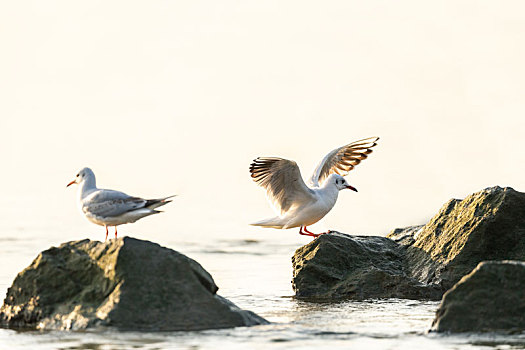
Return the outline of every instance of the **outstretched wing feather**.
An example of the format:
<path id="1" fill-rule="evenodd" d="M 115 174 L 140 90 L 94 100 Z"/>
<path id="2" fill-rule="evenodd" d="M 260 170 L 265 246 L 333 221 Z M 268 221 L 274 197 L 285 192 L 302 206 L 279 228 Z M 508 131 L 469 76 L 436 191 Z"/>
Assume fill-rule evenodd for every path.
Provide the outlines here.
<path id="1" fill-rule="evenodd" d="M 303 180 L 299 169 L 296 163 L 290 160 L 274 157 L 258 157 L 250 166 L 250 171 L 252 179 L 259 185 L 266 189 L 268 198 L 280 213 L 283 214 L 287 211 L 295 204 L 300 204 L 314 200 L 313 191 L 307 187 Z"/>
<path id="2" fill-rule="evenodd" d="M 319 186 L 331 173 L 336 173 L 340 175 L 345 176 L 359 164 L 363 160 L 367 158 L 370 153 L 372 153 L 372 148 L 376 146 L 379 139 L 379 137 L 371 137 L 365 139 L 359 140 L 333 150 L 326 155 L 316 168 L 309 181 L 312 186 Z"/>

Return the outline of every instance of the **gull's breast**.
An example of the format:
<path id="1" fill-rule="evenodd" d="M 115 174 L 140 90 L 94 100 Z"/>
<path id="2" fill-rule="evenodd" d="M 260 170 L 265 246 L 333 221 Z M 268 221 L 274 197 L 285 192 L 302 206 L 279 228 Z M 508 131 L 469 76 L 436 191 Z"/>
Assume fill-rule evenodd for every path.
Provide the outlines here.
<path id="1" fill-rule="evenodd" d="M 132 222 L 127 218 L 123 215 L 117 216 L 106 216 L 96 215 L 88 211 L 84 212 L 85 217 L 89 220 L 89 221 L 98 225 L 105 226 L 114 226 L 128 223 Z"/>
<path id="2" fill-rule="evenodd" d="M 320 220 L 330 211 L 332 207 L 327 206 L 323 201 L 317 201 L 309 205 L 297 208 L 293 213 L 290 213 L 290 220 L 285 227 L 289 228 L 303 226 L 308 226 L 314 224 Z"/>

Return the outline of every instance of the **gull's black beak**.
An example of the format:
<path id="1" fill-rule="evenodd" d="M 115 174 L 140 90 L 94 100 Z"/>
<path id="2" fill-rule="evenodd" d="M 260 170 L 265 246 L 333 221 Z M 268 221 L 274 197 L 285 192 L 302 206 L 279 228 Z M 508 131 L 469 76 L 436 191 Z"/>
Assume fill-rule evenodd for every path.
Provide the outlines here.
<path id="1" fill-rule="evenodd" d="M 346 188 L 349 189 L 354 190 L 352 191 L 358 192 L 358 190 L 354 187 L 349 185 L 348 184 Z"/>

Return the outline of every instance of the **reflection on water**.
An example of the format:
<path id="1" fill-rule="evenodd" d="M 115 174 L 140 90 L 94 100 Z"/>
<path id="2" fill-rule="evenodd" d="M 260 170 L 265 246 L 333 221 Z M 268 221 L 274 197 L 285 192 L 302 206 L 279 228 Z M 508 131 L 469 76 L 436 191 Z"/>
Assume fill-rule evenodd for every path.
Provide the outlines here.
<path id="1" fill-rule="evenodd" d="M 291 287 L 291 257 L 298 245 L 267 238 L 263 239 L 220 239 L 201 242 L 173 242 L 167 245 L 195 259 L 212 274 L 219 287 L 219 294 L 231 300 L 240 307 L 254 311 L 273 323 L 256 327 L 194 332 L 171 332 L 153 333 L 119 332 L 113 330 L 78 332 L 49 332 L 0 330 L 0 349 L 202 349 L 259 349 L 271 347 L 277 349 L 321 348 L 328 349 L 337 347 L 363 349 L 424 349 L 525 349 L 525 335 L 520 334 L 509 336 L 489 334 L 481 335 L 477 334 L 449 336 L 427 333 L 439 302 L 392 299 L 338 302 L 334 303 L 313 303 L 294 299 Z M 3 295 L 16 274 L 30 263 L 37 253 L 51 245 L 49 236 L 42 235 L 31 239 L 3 238 L 0 242 L 0 261 L 2 268 L 0 275 L 0 286 Z"/>

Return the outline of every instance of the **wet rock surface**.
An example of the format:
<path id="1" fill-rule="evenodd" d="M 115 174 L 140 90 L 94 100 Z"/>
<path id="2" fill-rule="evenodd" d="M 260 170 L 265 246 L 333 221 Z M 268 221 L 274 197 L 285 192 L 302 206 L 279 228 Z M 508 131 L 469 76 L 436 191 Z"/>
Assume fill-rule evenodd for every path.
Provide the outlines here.
<path id="1" fill-rule="evenodd" d="M 8 292 L 0 312 L 0 322 L 3 327 L 39 329 L 82 329 L 107 326 L 125 330 L 163 331 L 168 330 L 194 330 L 248 326 L 267 323 L 264 319 L 249 311 L 241 310 L 232 303 L 216 294 L 218 288 L 210 274 L 195 261 L 175 251 L 148 241 L 125 237 L 103 243 L 87 240 L 68 242 L 40 253 L 30 266 L 18 274 Z"/>
<path id="2" fill-rule="evenodd" d="M 525 263 L 516 261 L 489 261 L 480 263 L 471 273 L 465 276 L 444 295 L 432 325 L 433 330 L 440 332 L 521 332 L 525 330 Z"/>
<path id="3" fill-rule="evenodd" d="M 492 187 L 470 195 L 463 200 L 454 199 L 447 202 L 433 218 L 425 225 L 393 230 L 387 237 L 353 236 L 337 233 L 323 235 L 296 251 L 292 260 L 294 269 L 292 284 L 298 298 L 342 299 L 357 299 L 385 297 L 420 299 L 438 299 L 465 275 L 471 272 L 482 260 L 525 260 L 525 194 L 509 188 Z"/>

